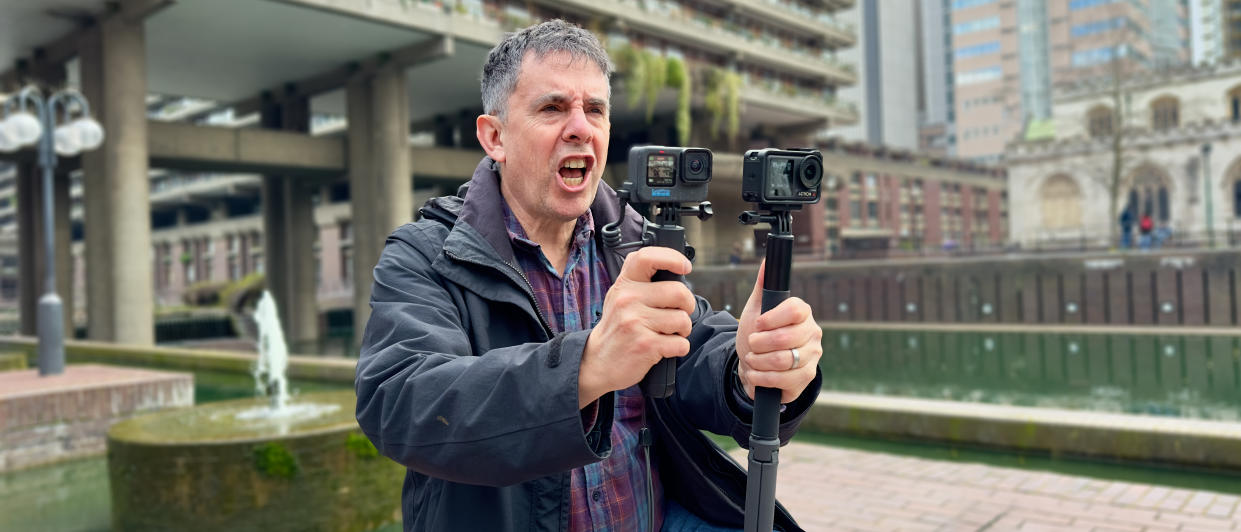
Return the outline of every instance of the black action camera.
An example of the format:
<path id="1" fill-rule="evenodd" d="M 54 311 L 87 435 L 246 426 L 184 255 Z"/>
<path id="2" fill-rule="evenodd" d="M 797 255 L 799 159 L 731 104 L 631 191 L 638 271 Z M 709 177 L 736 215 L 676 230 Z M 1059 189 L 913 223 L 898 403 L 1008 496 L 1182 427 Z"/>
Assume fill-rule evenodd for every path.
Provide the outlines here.
<path id="1" fill-rule="evenodd" d="M 800 205 L 817 203 L 820 198 L 820 186 L 824 175 L 822 155 L 818 150 L 808 149 L 764 149 L 747 151 L 744 156 L 743 167 L 742 198 L 746 202 L 770 205 Z"/>
<path id="2" fill-rule="evenodd" d="M 712 172 L 712 152 L 703 148 L 652 146 L 637 146 L 629 150 L 627 187 L 631 195 L 630 202 L 640 204 L 663 203 L 686 203 L 707 201 L 708 185 Z"/>

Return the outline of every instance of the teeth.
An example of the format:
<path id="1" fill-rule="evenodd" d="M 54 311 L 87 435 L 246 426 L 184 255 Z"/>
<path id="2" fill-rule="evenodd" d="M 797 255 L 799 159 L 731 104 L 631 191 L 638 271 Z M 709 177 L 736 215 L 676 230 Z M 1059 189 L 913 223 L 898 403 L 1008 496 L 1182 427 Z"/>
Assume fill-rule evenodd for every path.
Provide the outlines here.
<path id="1" fill-rule="evenodd" d="M 586 168 L 586 161 L 583 159 L 570 159 L 566 160 L 563 166 L 567 168 Z"/>
<path id="2" fill-rule="evenodd" d="M 571 186 L 577 186 L 581 184 L 584 178 L 562 178 L 566 185 Z"/>

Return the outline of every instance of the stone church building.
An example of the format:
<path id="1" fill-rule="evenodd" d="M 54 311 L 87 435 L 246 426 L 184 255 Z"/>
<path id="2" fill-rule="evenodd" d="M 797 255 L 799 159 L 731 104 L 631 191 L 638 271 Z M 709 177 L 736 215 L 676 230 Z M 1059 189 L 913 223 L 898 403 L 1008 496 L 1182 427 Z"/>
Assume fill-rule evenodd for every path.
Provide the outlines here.
<path id="1" fill-rule="evenodd" d="M 1182 68 L 1123 77 L 1119 87 L 1104 75 L 1092 82 L 1056 89 L 1051 119 L 1029 123 L 1023 138 L 1007 146 L 1010 205 L 1010 240 L 1024 249 L 1107 247 L 1119 244 L 1110 241 L 1113 227 L 1119 228 L 1119 213 L 1129 204 L 1139 215 L 1149 214 L 1168 245 L 1228 245 L 1241 243 L 1241 62 L 1236 61 L 1208 68 Z M 1118 153 L 1121 167 L 1116 217 L 1110 211 L 1114 160 Z"/>

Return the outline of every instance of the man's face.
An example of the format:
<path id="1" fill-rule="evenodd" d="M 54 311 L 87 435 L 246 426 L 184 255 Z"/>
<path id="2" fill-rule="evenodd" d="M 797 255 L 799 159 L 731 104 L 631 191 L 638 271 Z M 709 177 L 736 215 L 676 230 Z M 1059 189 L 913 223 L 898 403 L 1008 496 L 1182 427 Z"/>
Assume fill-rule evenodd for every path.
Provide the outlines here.
<path id="1" fill-rule="evenodd" d="M 586 212 L 594 199 L 607 157 L 610 129 L 607 79 L 594 62 L 583 58 L 576 60 L 566 52 L 554 52 L 540 59 L 530 52 L 524 58 L 516 87 L 509 99 L 506 115 L 499 128 L 500 152 L 488 151 L 502 166 L 502 192 L 512 208 L 535 223 L 570 222 Z"/>

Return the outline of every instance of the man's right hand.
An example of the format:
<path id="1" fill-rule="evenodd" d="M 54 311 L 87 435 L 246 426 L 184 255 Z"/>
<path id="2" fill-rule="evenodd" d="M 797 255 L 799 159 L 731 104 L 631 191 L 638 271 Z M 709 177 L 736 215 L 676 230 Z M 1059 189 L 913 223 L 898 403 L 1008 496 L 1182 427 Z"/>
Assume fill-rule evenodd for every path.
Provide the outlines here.
<path id="1" fill-rule="evenodd" d="M 579 408 L 584 408 L 605 393 L 630 387 L 640 382 L 654 365 L 664 358 L 685 356 L 691 347 L 687 338 L 692 328 L 690 316 L 696 307 L 695 298 L 685 284 L 677 281 L 652 282 L 651 278 L 658 270 L 666 270 L 679 275 L 687 275 L 692 265 L 681 253 L 665 247 L 645 247 L 627 255 L 617 279 L 605 296 L 601 318 L 589 335 L 583 355 L 579 375 Z"/>

